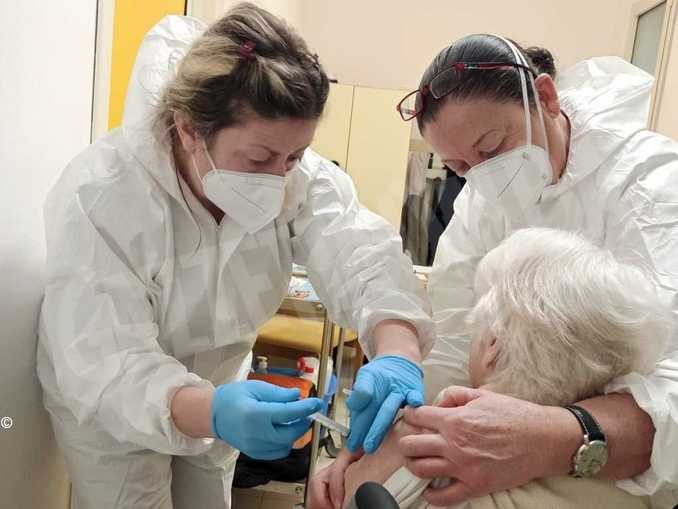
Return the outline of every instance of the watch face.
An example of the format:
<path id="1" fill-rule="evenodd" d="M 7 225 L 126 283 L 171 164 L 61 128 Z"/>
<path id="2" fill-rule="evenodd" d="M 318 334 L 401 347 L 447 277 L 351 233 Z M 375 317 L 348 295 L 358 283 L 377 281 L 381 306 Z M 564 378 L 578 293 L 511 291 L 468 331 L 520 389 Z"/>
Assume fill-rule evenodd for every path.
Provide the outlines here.
<path id="1" fill-rule="evenodd" d="M 606 442 L 594 440 L 587 444 L 582 445 L 575 457 L 575 473 L 584 477 L 590 477 L 596 475 L 606 464 L 608 457 L 607 445 Z"/>

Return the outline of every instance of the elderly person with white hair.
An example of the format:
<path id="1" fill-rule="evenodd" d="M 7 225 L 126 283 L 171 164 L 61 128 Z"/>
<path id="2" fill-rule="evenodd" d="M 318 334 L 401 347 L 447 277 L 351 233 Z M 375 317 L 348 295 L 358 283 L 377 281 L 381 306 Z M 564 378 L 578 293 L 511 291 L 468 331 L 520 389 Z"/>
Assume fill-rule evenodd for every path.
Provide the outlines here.
<path id="1" fill-rule="evenodd" d="M 605 386 L 616 377 L 633 372 L 645 373 L 651 370 L 664 349 L 664 341 L 671 327 L 668 311 L 661 303 L 651 282 L 640 269 L 616 261 L 612 254 L 595 246 L 577 234 L 542 228 L 519 230 L 486 255 L 476 273 L 475 290 L 478 300 L 467 321 L 472 339 L 468 369 L 471 386 L 544 405 L 564 406 L 604 392 Z M 521 487 L 490 494 L 452 507 L 477 509 L 586 508 L 632 509 L 650 507 L 649 498 L 634 496 L 616 487 L 612 481 L 593 478 L 554 477 L 533 481 Z M 364 456 L 345 471 L 346 503 L 360 484 L 369 480 L 384 484 L 402 507 L 421 509 L 431 507 L 420 495 L 431 482 L 416 477 L 404 467 L 402 448 L 407 448 L 407 435 L 435 432 L 415 428 L 400 420 L 377 453 Z M 455 480 L 435 480 L 437 485 Z M 462 447 L 471 447 L 475 444 L 458 444 Z"/>

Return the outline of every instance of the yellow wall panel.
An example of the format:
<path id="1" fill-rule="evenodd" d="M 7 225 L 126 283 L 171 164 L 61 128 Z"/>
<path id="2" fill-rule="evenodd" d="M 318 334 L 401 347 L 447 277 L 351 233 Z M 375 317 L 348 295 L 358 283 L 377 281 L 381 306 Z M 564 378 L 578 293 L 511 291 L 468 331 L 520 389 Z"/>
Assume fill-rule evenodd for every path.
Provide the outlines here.
<path id="1" fill-rule="evenodd" d="M 403 204 L 411 128 L 411 124 L 402 120 L 395 107 L 405 94 L 403 91 L 355 87 L 348 157 L 347 170 L 356 185 L 361 203 L 369 209 L 383 217 L 399 229 Z"/>
<path id="2" fill-rule="evenodd" d="M 109 129 L 119 126 L 121 122 L 127 86 L 136 54 L 145 34 L 160 20 L 165 16 L 171 14 L 185 14 L 185 0 L 115 0 L 112 53 L 111 72 L 111 82 L 109 104 Z"/>
<path id="3" fill-rule="evenodd" d="M 338 161 L 342 168 L 346 168 L 347 160 L 354 86 L 350 85 L 331 84 L 330 92 L 323 116 L 320 121 L 311 148 L 327 159 Z"/>

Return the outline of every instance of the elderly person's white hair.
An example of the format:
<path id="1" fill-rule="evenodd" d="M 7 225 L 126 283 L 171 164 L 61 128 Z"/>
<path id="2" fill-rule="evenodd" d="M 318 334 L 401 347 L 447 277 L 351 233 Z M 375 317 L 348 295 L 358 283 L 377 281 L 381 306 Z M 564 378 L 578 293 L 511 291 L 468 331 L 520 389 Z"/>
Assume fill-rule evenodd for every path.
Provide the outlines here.
<path id="1" fill-rule="evenodd" d="M 599 394 L 613 378 L 634 371 L 649 372 L 662 353 L 671 328 L 668 311 L 660 301 L 651 280 L 638 268 L 616 261 L 610 252 L 595 246 L 577 234 L 545 228 L 532 228 L 518 231 L 489 253 L 479 264 L 474 291 L 481 297 L 467 319 L 473 340 L 496 339 L 497 356 L 493 368 L 485 381 L 491 390 L 541 404 L 564 405 Z"/>

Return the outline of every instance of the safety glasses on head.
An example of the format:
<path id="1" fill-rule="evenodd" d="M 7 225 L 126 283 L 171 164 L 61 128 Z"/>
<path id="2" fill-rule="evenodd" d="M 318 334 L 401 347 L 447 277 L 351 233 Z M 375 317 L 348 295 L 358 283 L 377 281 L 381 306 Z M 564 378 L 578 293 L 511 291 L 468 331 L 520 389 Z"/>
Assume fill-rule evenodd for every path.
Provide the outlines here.
<path id="1" fill-rule="evenodd" d="M 530 215 L 533 208 L 540 200 L 544 188 L 551 183 L 553 176 L 549 155 L 546 128 L 535 81 L 536 75 L 531 69 L 527 60 L 515 44 L 509 40 L 496 36 L 504 42 L 513 54 L 514 62 L 457 63 L 435 75 L 428 85 L 417 91 L 408 94 L 397 107 L 404 120 L 410 120 L 421 114 L 426 103 L 425 98 L 430 95 L 433 99 L 438 100 L 453 92 L 466 71 L 476 71 L 510 69 L 515 69 L 519 76 L 524 116 L 525 138 L 524 143 L 473 166 L 465 175 L 468 185 L 485 199 L 502 209 L 508 217 L 515 219 L 523 219 Z M 532 93 L 533 101 L 543 134 L 544 146 L 533 144 L 531 106 L 528 84 Z"/>
<path id="2" fill-rule="evenodd" d="M 423 112 L 425 105 L 425 97 L 430 96 L 436 100 L 440 100 L 452 92 L 460 81 L 465 78 L 465 72 L 470 71 L 520 69 L 529 72 L 533 77 L 537 77 L 532 69 L 526 65 L 514 62 L 456 62 L 435 75 L 428 84 L 417 90 L 411 92 L 404 97 L 397 106 L 397 110 L 404 121 L 409 121 L 415 118 Z"/>

